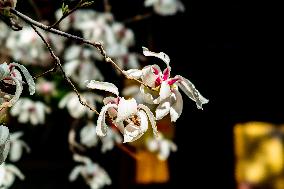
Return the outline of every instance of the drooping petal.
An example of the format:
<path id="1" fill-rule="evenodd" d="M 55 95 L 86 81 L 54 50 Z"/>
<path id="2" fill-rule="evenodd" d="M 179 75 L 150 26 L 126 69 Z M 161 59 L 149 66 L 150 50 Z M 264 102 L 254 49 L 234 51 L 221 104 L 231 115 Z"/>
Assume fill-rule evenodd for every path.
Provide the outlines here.
<path id="1" fill-rule="evenodd" d="M 30 96 L 31 94 L 32 96 L 35 92 L 35 83 L 32 76 L 31 76 L 29 72 L 24 66 L 17 63 L 11 63 L 10 65 L 16 66 L 20 69 L 24 76 L 26 80 L 29 87 Z"/>
<path id="2" fill-rule="evenodd" d="M 19 80 L 17 80 L 17 79 L 13 77 L 8 77 L 13 80 L 16 85 L 16 90 L 15 94 L 11 100 L 7 102 L 5 102 L 0 105 L 0 109 L 7 107 L 11 107 L 12 106 L 17 102 L 20 97 L 20 96 L 22 93 L 23 87 Z"/>
<path id="3" fill-rule="evenodd" d="M 202 109 L 202 105 L 207 103 L 210 101 L 208 100 L 202 96 L 192 83 L 187 79 L 183 77 L 178 75 L 179 76 L 175 76 L 181 79 L 177 82 L 177 84 L 186 95 L 191 99 L 196 102 L 197 107 L 198 109 Z"/>
<path id="4" fill-rule="evenodd" d="M 138 126 L 137 126 L 132 123 L 130 124 L 129 124 L 125 127 L 124 132 L 124 139 L 123 143 L 130 142 L 132 142 L 136 140 L 142 136 L 144 134 L 142 133 L 141 132 Z"/>
<path id="5" fill-rule="evenodd" d="M 137 104 L 135 99 L 134 98 L 127 100 L 126 100 L 122 97 L 119 102 L 117 112 L 117 117 L 116 122 L 120 122 L 124 120 L 125 120 L 131 116 L 136 114 L 137 112 Z"/>
<path id="6" fill-rule="evenodd" d="M 22 154 L 22 146 L 20 141 L 13 141 L 11 147 L 9 155 L 9 160 L 13 162 L 15 162 L 19 160 L 21 158 Z"/>
<path id="7" fill-rule="evenodd" d="M 8 63 L 2 63 L 4 64 L 0 64 L 0 81 L 5 78 L 9 76 L 10 72 L 9 67 L 7 64 Z"/>
<path id="8" fill-rule="evenodd" d="M 113 84 L 108 82 L 103 82 L 92 80 L 91 81 L 87 81 L 86 84 L 87 87 L 93 89 L 97 89 L 107 91 L 112 93 L 116 95 L 117 97 L 119 94 L 118 88 Z"/>
<path id="9" fill-rule="evenodd" d="M 6 164 L 8 165 L 5 165 L 7 170 L 10 172 L 11 172 L 15 175 L 21 180 L 24 180 L 25 178 L 24 174 L 15 166 L 11 164 Z"/>
<path id="10" fill-rule="evenodd" d="M 84 168 L 84 166 L 80 165 L 78 166 L 76 166 L 71 172 L 69 176 L 69 181 L 73 182 L 74 181 L 76 180 L 83 170 Z"/>
<path id="11" fill-rule="evenodd" d="M 166 54 L 162 52 L 157 53 L 149 51 L 149 49 L 145 47 L 142 47 L 143 51 L 143 54 L 146 56 L 153 56 L 159 58 L 164 61 L 167 65 L 168 66 L 169 66 L 170 60 L 169 56 Z"/>
<path id="12" fill-rule="evenodd" d="M 167 159 L 168 159 L 168 158 L 170 154 L 170 145 L 168 141 L 166 140 L 161 140 L 159 146 L 160 144 L 160 150 L 158 154 L 158 158 L 163 161 Z"/>
<path id="13" fill-rule="evenodd" d="M 98 139 L 96 132 L 96 128 L 94 124 L 90 122 L 88 124 L 81 129 L 80 134 L 80 139 L 81 143 L 88 147 L 92 147 L 97 145 Z"/>
<path id="14" fill-rule="evenodd" d="M 139 117 L 140 121 L 140 131 L 144 133 L 145 132 L 147 131 L 148 127 L 148 118 L 146 113 L 142 110 L 141 110 L 137 112 L 137 116 Z"/>
<path id="15" fill-rule="evenodd" d="M 23 136 L 24 133 L 22 131 L 18 131 L 18 132 L 11 133 L 10 137 L 11 141 L 17 140 L 18 139 L 22 136 Z"/>
<path id="16" fill-rule="evenodd" d="M 142 70 L 134 69 L 130 69 L 126 71 L 123 71 L 124 74 L 131 78 L 133 78 L 138 79 L 142 77 L 142 72 L 143 74 Z"/>
<path id="17" fill-rule="evenodd" d="M 171 98 L 168 98 L 166 99 L 160 103 L 156 109 L 156 119 L 159 120 L 166 116 L 170 111 L 171 104 L 170 99 Z"/>
<path id="18" fill-rule="evenodd" d="M 138 108 L 143 110 L 145 111 L 152 126 L 154 136 L 155 136 L 156 138 L 158 133 L 155 119 L 156 119 L 152 112 L 151 111 L 148 107 L 142 104 L 140 104 L 139 103 Z"/>
<path id="19" fill-rule="evenodd" d="M 10 142 L 9 129 L 5 126 L 0 125 L 0 165 L 4 162 L 7 157 L 8 154 L 10 149 Z"/>
<path id="20" fill-rule="evenodd" d="M 171 103 L 173 100 L 173 102 L 170 108 L 170 112 L 171 122 L 176 122 L 176 121 L 180 116 L 183 110 L 183 101 L 182 96 L 179 91 L 174 89 L 173 91 L 173 95 L 171 97 Z"/>
<path id="21" fill-rule="evenodd" d="M 117 105 L 113 104 L 108 104 L 104 106 L 101 111 L 98 118 L 97 123 L 96 132 L 98 136 L 105 136 L 107 133 L 107 126 L 105 122 L 105 115 L 108 110 L 108 109 L 113 108 L 117 108 Z"/>
<path id="22" fill-rule="evenodd" d="M 166 81 L 163 81 L 161 85 L 159 94 L 160 98 L 161 101 L 167 98 L 172 94 L 170 86 Z"/>

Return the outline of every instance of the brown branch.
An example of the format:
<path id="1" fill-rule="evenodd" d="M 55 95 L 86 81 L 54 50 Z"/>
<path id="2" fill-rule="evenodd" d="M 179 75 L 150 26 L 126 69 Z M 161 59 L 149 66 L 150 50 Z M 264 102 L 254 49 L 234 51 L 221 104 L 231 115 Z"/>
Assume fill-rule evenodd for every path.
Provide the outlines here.
<path id="1" fill-rule="evenodd" d="M 64 78 L 69 84 L 75 92 L 77 95 L 79 100 L 82 105 L 87 107 L 94 112 L 99 115 L 99 112 L 88 104 L 79 93 L 75 86 L 70 79 L 71 78 L 68 78 L 63 68 L 59 58 L 55 55 L 49 44 L 42 35 L 37 29 L 35 26 L 31 24 L 31 26 L 38 35 L 42 40 L 45 44 L 49 51 L 51 55 L 54 59 L 55 60 L 55 64 L 59 67 L 62 73 Z"/>
<path id="2" fill-rule="evenodd" d="M 111 6 L 109 2 L 109 0 L 104 0 L 104 8 L 105 12 L 111 12 Z"/>
<path id="3" fill-rule="evenodd" d="M 110 63 L 118 70 L 119 70 L 121 74 L 125 76 L 126 78 L 130 80 L 134 80 L 142 85 L 143 85 L 148 88 L 150 88 L 149 87 L 139 80 L 134 78 L 128 77 L 118 65 L 108 56 L 107 55 L 105 50 L 100 42 L 92 42 L 83 38 L 64 32 L 63 31 L 52 28 L 34 20 L 27 16 L 16 10 L 11 8 L 10 11 L 10 12 L 14 14 L 23 20 L 27 23 L 34 26 L 38 26 L 37 27 L 49 32 L 65 37 L 71 39 L 90 45 L 98 49 L 100 53 L 103 57 L 105 62 Z"/>
<path id="4" fill-rule="evenodd" d="M 57 67 L 57 64 L 55 64 L 54 67 L 46 71 L 45 72 L 38 75 L 33 78 L 36 79 L 42 77 L 43 77 L 43 76 L 56 71 Z"/>
<path id="5" fill-rule="evenodd" d="M 153 17 L 153 12 L 148 12 L 150 13 L 140 14 L 142 15 L 137 15 L 131 18 L 127 19 L 122 22 L 125 24 L 127 24 L 139 21 L 150 18 L 152 15 Z"/>
<path id="6" fill-rule="evenodd" d="M 134 159 L 137 160 L 138 159 L 137 155 L 133 152 L 131 151 L 126 147 L 122 144 L 116 144 L 117 147 L 124 152 L 130 156 Z"/>

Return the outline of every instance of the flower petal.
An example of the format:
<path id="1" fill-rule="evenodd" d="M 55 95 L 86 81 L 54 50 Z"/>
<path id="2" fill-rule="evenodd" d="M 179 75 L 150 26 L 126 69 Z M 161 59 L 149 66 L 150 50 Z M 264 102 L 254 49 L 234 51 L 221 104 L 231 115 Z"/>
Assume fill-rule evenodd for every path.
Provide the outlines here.
<path id="1" fill-rule="evenodd" d="M 142 132 L 141 134 L 141 132 L 138 126 L 137 126 L 132 123 L 133 124 L 129 124 L 125 127 L 124 132 L 124 139 L 123 143 L 130 142 L 132 142 L 140 138 L 143 134 Z"/>
<path id="2" fill-rule="evenodd" d="M 20 141 L 13 141 L 11 147 L 9 155 L 9 159 L 10 161 L 15 162 L 17 161 L 21 158 L 23 150 L 22 151 L 22 146 Z"/>
<path id="3" fill-rule="evenodd" d="M 139 117 L 140 121 L 140 131 L 144 133 L 145 132 L 147 131 L 148 127 L 148 118 L 146 113 L 142 110 L 141 110 L 137 112 L 137 116 Z"/>
<path id="4" fill-rule="evenodd" d="M 152 88 L 156 87 L 156 81 L 159 76 L 160 75 L 158 75 L 153 72 L 157 72 L 157 69 L 160 73 L 161 72 L 159 66 L 155 65 L 151 65 L 144 67 L 142 70 L 142 76 L 141 78 L 143 83 Z"/>
<path id="5" fill-rule="evenodd" d="M 167 98 L 172 94 L 170 86 L 166 81 L 163 81 L 161 85 L 159 94 L 160 98 L 161 101 Z"/>
<path id="6" fill-rule="evenodd" d="M 162 52 L 157 53 L 149 51 L 149 49 L 145 47 L 142 47 L 143 51 L 143 54 L 146 56 L 153 56 L 159 58 L 164 61 L 167 65 L 168 66 L 169 66 L 170 60 L 169 56 L 166 54 Z"/>
<path id="7" fill-rule="evenodd" d="M 137 79 L 141 78 L 142 74 L 142 70 L 134 69 L 130 69 L 126 71 L 123 71 L 124 74 L 131 78 L 133 78 Z"/>
<path id="8" fill-rule="evenodd" d="M 103 82 L 92 80 L 91 81 L 87 81 L 86 83 L 87 87 L 93 89 L 97 89 L 107 91 L 112 93 L 116 95 L 117 97 L 119 94 L 118 88 L 113 84 L 108 82 Z"/>
<path id="9" fill-rule="evenodd" d="M 81 129 L 80 134 L 80 139 L 81 143 L 88 147 L 92 147 L 97 145 L 98 141 L 98 138 L 96 132 L 96 128 L 94 124 L 90 122 L 88 124 Z"/>
<path id="10" fill-rule="evenodd" d="M 78 178 L 79 174 L 81 174 L 84 169 L 84 166 L 80 165 L 78 166 L 76 166 L 71 172 L 69 176 L 69 181 L 73 182 L 74 181 Z"/>
<path id="11" fill-rule="evenodd" d="M 0 165 L 4 162 L 7 157 L 8 154 L 10 149 L 10 142 L 9 131 L 8 127 L 0 125 Z"/>
<path id="12" fill-rule="evenodd" d="M 174 104 L 173 102 L 170 108 L 170 113 L 171 121 L 174 122 L 179 118 L 182 112 L 183 108 L 183 101 L 182 96 L 179 91 L 174 89 L 173 91 L 173 95 L 171 97 L 171 101 L 174 101 Z"/>
<path id="13" fill-rule="evenodd" d="M 208 100 L 202 96 L 192 83 L 187 79 L 181 76 L 177 75 L 176 77 L 180 78 L 180 79 L 177 83 L 177 84 L 186 95 L 191 99 L 196 102 L 197 107 L 198 109 L 202 109 L 202 105 L 207 103 L 210 101 Z"/>
<path id="14" fill-rule="evenodd" d="M 96 132 L 98 136 L 105 136 L 107 132 L 107 126 L 105 122 L 105 115 L 109 108 L 117 108 L 117 105 L 113 104 L 108 104 L 104 106 L 101 111 L 98 118 L 97 123 Z"/>
<path id="15" fill-rule="evenodd" d="M 170 111 L 171 104 L 170 102 L 170 98 L 168 98 L 166 99 L 160 103 L 156 109 L 156 119 L 159 120 L 166 116 Z"/>
<path id="16" fill-rule="evenodd" d="M 122 97 L 120 100 L 118 105 L 117 116 L 116 122 L 120 122 L 127 119 L 131 116 L 136 114 L 137 112 L 137 104 L 135 99 L 134 98 L 127 100 L 126 100 Z"/>
<path id="17" fill-rule="evenodd" d="M 158 132 L 157 129 L 155 118 L 155 117 L 148 107 L 142 104 L 140 104 L 139 103 L 138 108 L 144 110 L 146 113 L 152 126 L 154 136 L 157 137 Z"/>

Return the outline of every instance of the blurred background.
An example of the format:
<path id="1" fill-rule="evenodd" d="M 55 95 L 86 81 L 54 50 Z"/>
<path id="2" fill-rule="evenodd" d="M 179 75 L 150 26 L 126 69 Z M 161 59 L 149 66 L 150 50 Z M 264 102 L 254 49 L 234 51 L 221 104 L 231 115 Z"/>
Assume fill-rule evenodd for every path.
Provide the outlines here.
<path id="1" fill-rule="evenodd" d="M 169 155 L 168 164 L 170 178 L 164 183 L 154 183 L 142 184 L 137 182 L 137 162 L 124 152 L 117 148 L 103 155 L 93 150 L 88 151 L 89 155 L 96 158 L 107 171 L 112 179 L 112 185 L 104 188 L 178 188 L 263 189 L 284 189 L 283 166 L 284 145 L 283 140 L 284 107 L 283 92 L 283 75 L 281 65 L 283 58 L 278 55 L 283 48 L 280 39 L 279 12 L 277 7 L 260 3 L 256 4 L 230 0 L 225 2 L 207 1 L 182 1 L 186 10 L 173 16 L 160 16 L 155 14 L 148 18 L 125 24 L 135 32 L 136 45 L 133 50 L 141 54 L 140 46 L 146 46 L 157 52 L 162 51 L 170 55 L 173 75 L 178 74 L 190 79 L 204 96 L 211 101 L 204 106 L 204 111 L 196 110 L 194 102 L 184 99 L 184 108 L 183 113 L 169 133 L 178 147 L 178 151 Z M 63 119 L 59 114 L 68 117 L 62 111 L 58 113 L 50 114 L 47 125 L 36 127 L 25 127 L 21 128 L 25 133 L 24 139 L 32 149 L 32 153 L 26 155 L 16 164 L 26 176 L 26 181 L 16 181 L 11 188 L 89 188 L 80 178 L 71 184 L 68 180 L 68 176 L 74 164 L 71 153 L 68 147 L 68 133 L 72 119 Z M 109 0 L 116 20 L 121 21 L 131 18 L 138 14 L 148 13 L 151 9 L 143 7 L 143 0 Z M 51 21 L 55 21 L 53 14 L 62 4 L 58 1 L 34 0 L 40 11 L 43 19 Z M 25 2 L 19 0 L 17 7 L 22 11 L 36 18 L 32 13 L 32 7 Z M 22 126 L 15 119 L 11 118 L 9 124 L 12 130 Z M 99 1 L 92 5 L 97 10 L 103 10 L 103 2 Z M 107 73 L 105 80 L 115 77 L 115 73 Z M 145 162 L 150 161 L 145 157 Z"/>

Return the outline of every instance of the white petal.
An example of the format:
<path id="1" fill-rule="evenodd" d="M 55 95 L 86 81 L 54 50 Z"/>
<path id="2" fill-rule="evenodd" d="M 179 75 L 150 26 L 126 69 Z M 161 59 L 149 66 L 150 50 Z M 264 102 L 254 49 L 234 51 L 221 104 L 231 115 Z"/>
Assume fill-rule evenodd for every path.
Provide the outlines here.
<path id="1" fill-rule="evenodd" d="M 177 82 L 177 84 L 186 95 L 191 99 L 196 102 L 196 104 L 198 109 L 202 109 L 202 105 L 207 103 L 210 101 L 208 100 L 202 96 L 192 83 L 187 79 L 183 77 L 178 75 L 179 76 L 175 76 L 180 78 L 180 81 Z"/>
<path id="2" fill-rule="evenodd" d="M 148 104 L 158 104 L 160 103 L 160 99 L 159 94 L 157 91 L 153 91 L 149 89 L 143 85 L 141 85 L 140 88 L 141 96 L 144 102 Z"/>
<path id="3" fill-rule="evenodd" d="M 22 147 L 21 142 L 17 141 L 14 141 L 11 146 L 11 147 L 9 155 L 9 160 L 13 162 L 15 162 L 19 160 L 21 158 L 22 154 Z"/>
<path id="4" fill-rule="evenodd" d="M 6 167 L 6 169 L 10 172 L 11 172 L 15 175 L 19 177 L 20 180 L 24 180 L 25 178 L 25 177 L 21 171 L 15 166 L 11 164 L 7 164 Z"/>
<path id="5" fill-rule="evenodd" d="M 168 141 L 163 140 L 163 141 L 160 142 L 160 150 L 158 154 L 158 158 L 161 160 L 165 160 L 168 159 L 168 158 L 170 154 L 170 146 L 168 142 Z"/>
<path id="6" fill-rule="evenodd" d="M 105 115 L 109 108 L 117 108 L 117 105 L 113 104 L 108 104 L 104 106 L 101 111 L 98 118 L 97 123 L 96 132 L 98 136 L 105 136 L 107 133 L 107 126 L 105 122 Z"/>
<path id="7" fill-rule="evenodd" d="M 96 132 L 96 128 L 94 124 L 93 123 L 89 123 L 81 129 L 80 134 L 80 139 L 81 143 L 88 147 L 92 147 L 97 145 L 98 139 Z"/>
<path id="8" fill-rule="evenodd" d="M 124 74 L 131 78 L 133 78 L 137 79 L 141 78 L 142 74 L 142 70 L 134 69 L 130 69 L 126 71 L 123 71 Z"/>
<path id="9" fill-rule="evenodd" d="M 45 120 L 45 109 L 46 109 L 45 105 L 41 102 L 36 102 L 35 105 L 36 115 L 38 120 L 40 124 L 44 124 Z"/>
<path id="10" fill-rule="evenodd" d="M 159 120 L 166 116 L 170 111 L 171 104 L 170 102 L 170 98 L 168 98 L 166 99 L 160 103 L 158 107 L 156 109 L 156 119 Z"/>
<path id="11" fill-rule="evenodd" d="M 69 181 L 73 182 L 74 181 L 78 178 L 79 174 L 81 174 L 82 170 L 83 172 L 84 166 L 76 166 L 71 172 L 69 176 Z"/>
<path id="12" fill-rule="evenodd" d="M 143 83 L 152 88 L 155 88 L 156 86 L 156 81 L 159 76 L 159 75 L 154 73 L 153 68 L 153 67 L 157 69 L 159 73 L 161 72 L 159 66 L 155 65 L 151 65 L 144 67 L 142 70 L 142 76 L 141 78 Z"/>
<path id="13" fill-rule="evenodd" d="M 174 102 L 171 106 L 170 109 L 170 113 L 171 121 L 174 122 L 179 118 L 183 110 L 183 100 L 181 95 L 179 91 L 174 89 L 173 92 L 174 93 L 171 97 L 171 101 L 175 101 Z M 172 99 L 173 98 L 175 99 Z"/>
<path id="14" fill-rule="evenodd" d="M 1 124 L 0 129 L 0 165 L 4 162 L 7 157 L 8 154 L 10 149 L 10 143 L 9 130 L 6 126 L 2 126 Z"/>
<path id="15" fill-rule="evenodd" d="M 18 132 L 11 133 L 10 137 L 11 141 L 14 141 L 18 139 L 22 136 L 23 136 L 24 133 L 22 131 L 18 131 Z"/>
<path id="16" fill-rule="evenodd" d="M 108 82 L 103 82 L 92 80 L 91 81 L 87 81 L 86 84 L 87 87 L 93 89 L 97 89 L 107 91 L 112 93 L 116 95 L 117 97 L 119 94 L 118 88 L 113 84 Z"/>
<path id="17" fill-rule="evenodd" d="M 69 62 L 67 62 L 64 66 L 64 71 L 65 71 L 67 76 L 72 76 L 75 72 L 80 63 L 79 60 L 75 59 L 77 60 L 73 60 Z"/>
<path id="18" fill-rule="evenodd" d="M 122 97 L 119 102 L 118 107 L 117 117 L 116 122 L 120 122 L 130 117 L 131 116 L 136 114 L 137 112 L 137 105 L 136 100 L 132 98 L 133 99 L 126 100 Z"/>
<path id="19" fill-rule="evenodd" d="M 139 127 L 133 124 L 129 124 L 125 127 L 124 134 L 124 139 L 123 143 L 130 142 L 132 142 L 140 138 L 143 134 L 140 130 Z"/>
<path id="20" fill-rule="evenodd" d="M 144 2 L 144 6 L 147 7 L 153 6 L 154 4 L 158 2 L 158 0 L 145 0 Z"/>
<path id="21" fill-rule="evenodd" d="M 155 139 L 149 139 L 151 140 L 147 140 L 146 145 L 148 150 L 151 152 L 157 151 L 159 147 L 158 141 Z"/>
<path id="22" fill-rule="evenodd" d="M 147 131 L 148 127 L 148 118 L 146 113 L 142 110 L 141 110 L 137 112 L 137 116 L 139 117 L 140 121 L 140 131 L 144 133 L 145 132 Z"/>
<path id="23" fill-rule="evenodd" d="M 161 101 L 167 98 L 171 95 L 172 92 L 171 91 L 170 85 L 165 81 L 163 81 L 161 85 L 160 91 L 159 93 L 160 99 Z"/>
<path id="24" fill-rule="evenodd" d="M 144 110 L 146 113 L 152 126 L 154 136 L 157 137 L 157 133 L 158 133 L 156 124 L 155 117 L 148 107 L 142 104 L 140 104 L 139 103 L 138 108 Z"/>
<path id="25" fill-rule="evenodd" d="M 153 56 L 159 58 L 164 61 L 167 65 L 168 66 L 169 66 L 170 60 L 169 56 L 166 54 L 162 52 L 157 53 L 149 51 L 149 49 L 145 47 L 142 47 L 143 51 L 143 54 L 146 56 Z"/>

